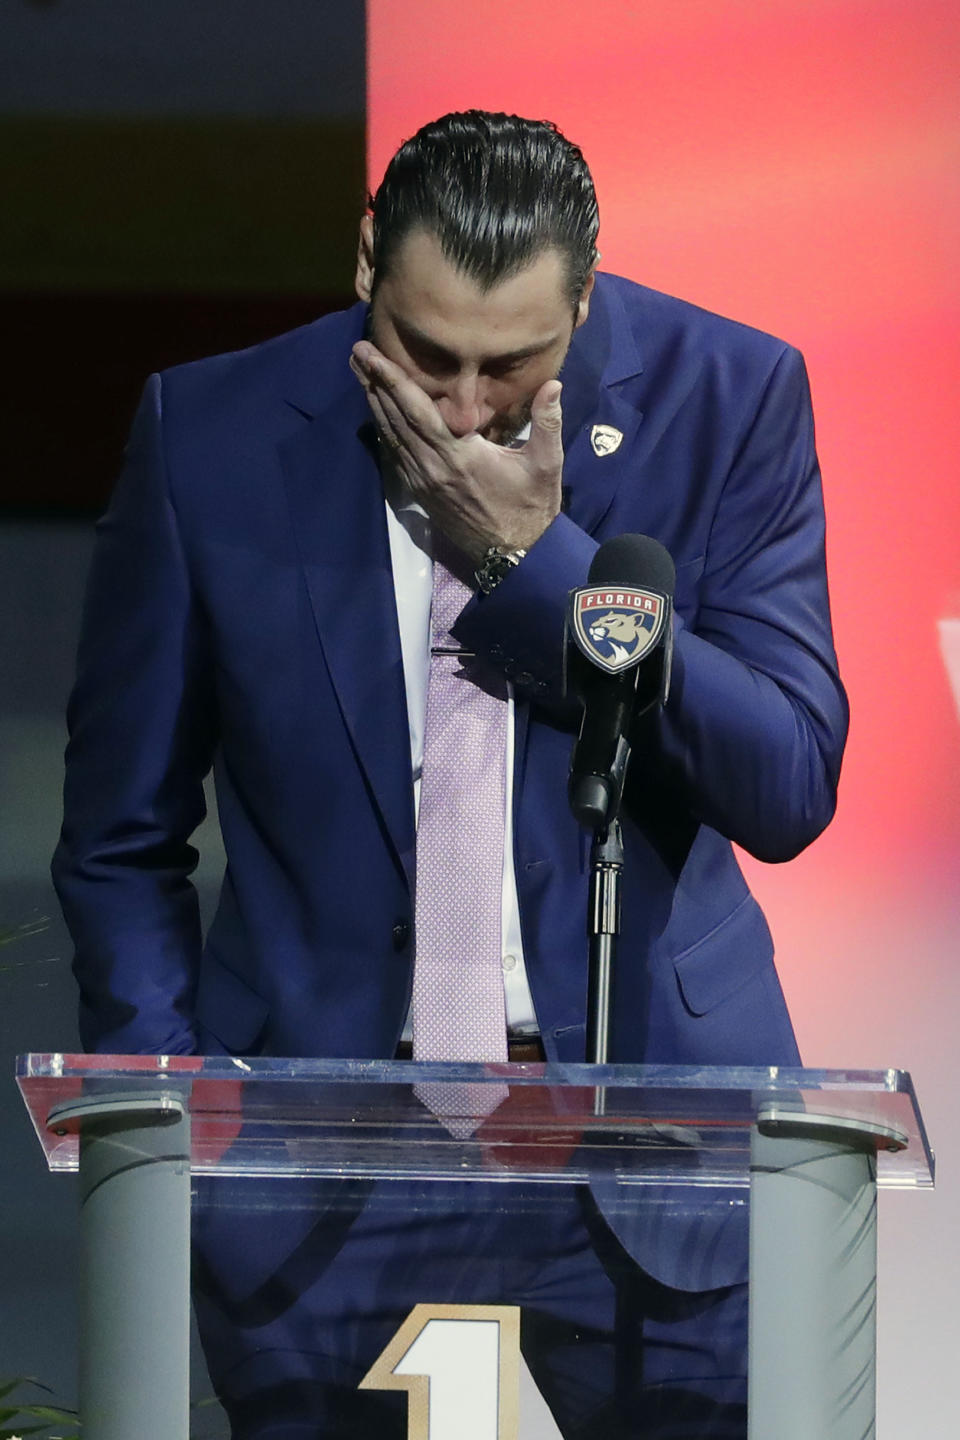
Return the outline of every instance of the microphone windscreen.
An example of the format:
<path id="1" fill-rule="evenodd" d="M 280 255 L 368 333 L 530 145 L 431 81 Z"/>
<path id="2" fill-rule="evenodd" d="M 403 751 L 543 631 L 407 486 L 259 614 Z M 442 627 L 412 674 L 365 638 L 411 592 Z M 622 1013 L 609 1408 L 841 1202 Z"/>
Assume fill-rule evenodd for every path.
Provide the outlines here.
<path id="1" fill-rule="evenodd" d="M 652 537 L 640 534 L 623 534 L 604 543 L 597 552 L 590 567 L 588 579 L 590 584 L 610 584 L 631 585 L 660 592 L 672 598 L 675 584 L 675 565 L 666 548 Z"/>

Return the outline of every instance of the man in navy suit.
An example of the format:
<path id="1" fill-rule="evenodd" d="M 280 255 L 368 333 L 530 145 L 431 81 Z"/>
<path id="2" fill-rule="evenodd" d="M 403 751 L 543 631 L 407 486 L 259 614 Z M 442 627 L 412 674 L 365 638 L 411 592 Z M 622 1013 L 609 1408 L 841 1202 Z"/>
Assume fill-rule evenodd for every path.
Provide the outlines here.
<path id="1" fill-rule="evenodd" d="M 508 680 L 513 763 L 504 885 L 506 1018 L 517 1039 L 556 1060 L 584 1058 L 586 841 L 566 809 L 566 776 L 577 715 L 562 690 L 563 610 L 603 539 L 638 531 L 662 541 L 676 562 L 673 680 L 668 705 L 638 734 L 623 807 L 628 870 L 610 1058 L 622 1062 L 795 1064 L 798 1058 L 765 922 L 736 864 L 730 841 L 767 860 L 787 860 L 815 838 L 832 816 L 847 716 L 832 644 L 824 560 L 822 500 L 803 360 L 782 342 L 597 270 L 597 208 L 582 155 L 548 124 L 470 112 L 428 125 L 398 151 L 361 227 L 355 307 L 248 351 L 181 367 L 151 380 L 138 413 L 121 482 L 99 529 L 71 709 L 64 828 L 53 871 L 75 943 L 84 1044 L 104 1051 L 393 1057 L 403 1044 L 413 978 L 413 879 L 432 532 L 440 529 L 476 572 L 476 591 L 453 630 L 458 641 Z M 744 1262 L 729 1246 L 693 1260 L 668 1224 L 620 1236 L 655 1290 L 731 1297 Z M 219 905 L 205 942 L 189 877 L 196 858 L 188 839 L 203 814 L 202 780 L 213 765 L 228 865 Z M 317 1416 L 277 1428 L 236 1433 L 317 1434 Z"/>

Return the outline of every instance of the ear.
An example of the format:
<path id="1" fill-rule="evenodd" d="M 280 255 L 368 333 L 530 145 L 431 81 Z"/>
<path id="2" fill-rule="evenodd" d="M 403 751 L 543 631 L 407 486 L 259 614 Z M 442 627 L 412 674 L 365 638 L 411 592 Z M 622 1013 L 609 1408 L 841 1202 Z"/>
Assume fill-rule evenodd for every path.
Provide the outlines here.
<path id="1" fill-rule="evenodd" d="M 590 299 L 594 288 L 596 268 L 595 262 L 588 275 L 577 305 L 574 328 L 578 328 L 586 321 L 589 311 Z"/>
<path id="2" fill-rule="evenodd" d="M 357 265 L 355 280 L 355 290 L 360 300 L 369 303 L 372 295 L 374 273 L 373 256 L 373 221 L 371 215 L 366 215 L 360 220 Z"/>

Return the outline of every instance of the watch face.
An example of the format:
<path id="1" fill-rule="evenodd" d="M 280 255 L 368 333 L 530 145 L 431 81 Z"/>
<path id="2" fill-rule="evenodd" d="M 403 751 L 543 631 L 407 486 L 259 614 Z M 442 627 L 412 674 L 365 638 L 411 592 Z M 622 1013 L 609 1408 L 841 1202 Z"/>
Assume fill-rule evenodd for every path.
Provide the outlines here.
<path id="1" fill-rule="evenodd" d="M 484 593 L 489 593 L 502 579 L 516 561 L 503 552 L 491 546 L 476 573 L 476 577 L 480 588 Z"/>
<path id="2" fill-rule="evenodd" d="M 527 552 L 523 549 L 512 551 L 503 551 L 491 545 L 474 575 L 482 592 L 487 594 L 496 587 L 509 571 L 518 565 Z"/>

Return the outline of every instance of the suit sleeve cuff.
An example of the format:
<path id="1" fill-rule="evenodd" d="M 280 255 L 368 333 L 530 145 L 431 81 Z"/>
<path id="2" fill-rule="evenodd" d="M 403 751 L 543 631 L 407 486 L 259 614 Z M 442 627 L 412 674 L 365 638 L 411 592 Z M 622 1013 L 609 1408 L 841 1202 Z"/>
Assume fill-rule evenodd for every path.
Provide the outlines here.
<path id="1" fill-rule="evenodd" d="M 565 617 L 569 591 L 585 583 L 598 544 L 565 515 L 556 518 L 522 560 L 489 595 L 476 597 L 469 603 L 452 629 L 459 643 L 491 661 L 512 683 L 518 693 L 534 699 L 560 694 L 562 683 Z"/>

